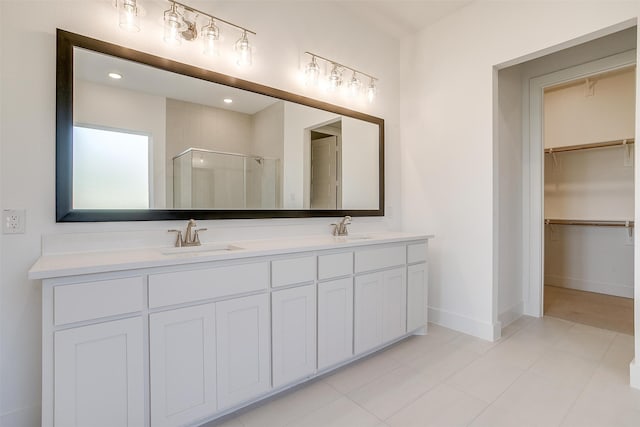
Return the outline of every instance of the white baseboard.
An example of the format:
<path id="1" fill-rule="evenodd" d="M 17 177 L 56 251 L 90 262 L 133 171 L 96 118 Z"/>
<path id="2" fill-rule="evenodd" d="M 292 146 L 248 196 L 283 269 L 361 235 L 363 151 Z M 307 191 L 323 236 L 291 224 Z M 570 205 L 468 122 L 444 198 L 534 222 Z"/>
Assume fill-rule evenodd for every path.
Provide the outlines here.
<path id="1" fill-rule="evenodd" d="M 636 362 L 635 358 L 630 364 L 630 386 L 637 389 L 640 389 L 640 365 L 636 363 Z"/>
<path id="2" fill-rule="evenodd" d="M 501 326 L 500 322 L 493 323 L 480 321 L 466 316 L 440 309 L 429 307 L 428 312 L 428 320 L 433 323 L 442 326 L 489 341 L 494 341 L 500 338 L 501 332 Z"/>
<path id="3" fill-rule="evenodd" d="M 498 319 L 502 327 L 504 328 L 518 319 L 524 314 L 524 303 L 525 302 L 521 301 L 499 314 Z"/>
<path id="4" fill-rule="evenodd" d="M 634 298 L 634 290 L 633 285 L 627 286 L 615 283 L 609 283 L 590 281 L 582 279 L 552 275 L 545 275 L 544 281 L 545 285 L 548 285 L 598 293 L 629 298 Z"/>
<path id="5" fill-rule="evenodd" d="M 41 426 L 41 409 L 40 404 L 36 406 L 33 406 L 16 410 L 0 415 L 0 426 L 23 427 Z"/>

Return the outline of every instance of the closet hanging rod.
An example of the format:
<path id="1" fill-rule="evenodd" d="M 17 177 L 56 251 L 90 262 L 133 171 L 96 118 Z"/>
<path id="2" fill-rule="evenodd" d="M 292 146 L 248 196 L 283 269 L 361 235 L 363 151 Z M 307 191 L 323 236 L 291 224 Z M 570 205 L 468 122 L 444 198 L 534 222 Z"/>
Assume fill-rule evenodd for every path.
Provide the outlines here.
<path id="1" fill-rule="evenodd" d="M 619 227 L 634 227 L 634 221 L 618 221 L 596 220 L 574 220 L 552 219 L 545 219 L 544 223 L 547 225 L 571 225 L 594 226 Z"/>
<path id="2" fill-rule="evenodd" d="M 627 144 L 632 144 L 635 142 L 635 138 L 624 139 L 611 141 L 599 142 L 586 144 L 566 146 L 560 147 L 551 148 L 547 148 L 543 151 L 546 153 L 556 153 L 561 152 L 582 150 L 589 149 L 610 147 L 617 146 L 623 146 Z"/>

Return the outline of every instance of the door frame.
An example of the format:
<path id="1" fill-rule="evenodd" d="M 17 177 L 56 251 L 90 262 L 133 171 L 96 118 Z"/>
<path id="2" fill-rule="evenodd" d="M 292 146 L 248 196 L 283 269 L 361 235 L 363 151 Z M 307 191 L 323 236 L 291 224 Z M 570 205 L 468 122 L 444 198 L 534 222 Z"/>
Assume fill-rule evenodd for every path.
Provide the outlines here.
<path id="1" fill-rule="evenodd" d="M 543 111 L 544 90 L 548 87 L 595 75 L 636 65 L 636 50 L 632 49 L 618 54 L 530 79 L 528 86 L 529 101 L 528 105 L 529 127 L 523 126 L 523 140 L 530 146 L 523 151 L 523 188 L 525 192 L 523 199 L 523 242 L 524 314 L 542 318 L 544 299 L 544 146 L 543 136 L 544 132 Z M 638 161 L 638 150 L 634 150 L 635 155 L 634 164 Z"/>

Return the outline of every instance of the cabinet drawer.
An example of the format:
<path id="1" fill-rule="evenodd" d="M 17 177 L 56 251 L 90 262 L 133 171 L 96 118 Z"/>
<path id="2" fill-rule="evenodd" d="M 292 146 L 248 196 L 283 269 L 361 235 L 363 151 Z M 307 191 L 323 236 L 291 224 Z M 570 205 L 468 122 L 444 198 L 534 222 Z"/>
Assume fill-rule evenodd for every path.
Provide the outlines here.
<path id="1" fill-rule="evenodd" d="M 355 272 L 357 273 L 391 267 L 406 264 L 406 250 L 404 245 L 402 246 L 389 247 L 372 249 L 367 249 L 355 252 Z"/>
<path id="2" fill-rule="evenodd" d="M 168 305 L 215 298 L 267 289 L 269 274 L 268 262 L 255 263 L 207 269 L 183 271 L 149 275 L 149 306 L 153 308 Z"/>
<path id="3" fill-rule="evenodd" d="M 407 258 L 407 262 L 410 263 L 425 262 L 427 259 L 427 242 L 422 243 L 408 245 Z"/>
<path id="4" fill-rule="evenodd" d="M 58 286 L 54 287 L 54 324 L 58 325 L 139 311 L 143 309 L 143 277 L 131 277 L 126 278 Z"/>
<path id="5" fill-rule="evenodd" d="M 272 286 L 275 287 L 299 283 L 307 282 L 315 280 L 316 272 L 316 256 L 307 256 L 305 257 L 301 257 L 277 260 L 272 261 Z"/>
<path id="6" fill-rule="evenodd" d="M 349 275 L 353 273 L 353 252 L 347 252 L 345 253 L 340 253 L 324 255 L 320 255 L 318 258 L 318 277 L 320 280 L 337 277 Z"/>

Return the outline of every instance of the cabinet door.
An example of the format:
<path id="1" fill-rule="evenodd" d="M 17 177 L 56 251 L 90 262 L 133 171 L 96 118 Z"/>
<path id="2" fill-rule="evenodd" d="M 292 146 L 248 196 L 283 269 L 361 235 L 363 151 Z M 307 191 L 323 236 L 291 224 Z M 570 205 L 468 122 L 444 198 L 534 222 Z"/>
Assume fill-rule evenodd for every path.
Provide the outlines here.
<path id="1" fill-rule="evenodd" d="M 215 309 L 213 304 L 197 306 L 157 313 L 150 316 L 150 346 L 151 424 L 155 427 L 184 425 L 214 413 L 216 409 Z"/>
<path id="2" fill-rule="evenodd" d="M 407 333 L 425 326 L 427 323 L 428 291 L 427 266 L 426 262 L 420 264 L 412 265 L 407 268 Z"/>
<path id="3" fill-rule="evenodd" d="M 382 301 L 382 342 L 384 343 L 404 335 L 406 331 L 406 323 L 407 291 L 405 276 L 405 268 L 401 267 L 383 272 Z"/>
<path id="4" fill-rule="evenodd" d="M 364 352 L 377 346 L 382 344 L 383 340 L 382 323 L 382 285 L 383 277 L 382 273 L 373 273 L 355 277 L 355 284 L 354 323 L 354 350 L 356 354 Z"/>
<path id="5" fill-rule="evenodd" d="M 268 294 L 263 294 L 229 300 L 216 303 L 216 327 L 217 381 L 218 408 L 222 409 L 247 400 L 268 390 L 270 386 L 270 321 L 268 298 Z"/>
<path id="6" fill-rule="evenodd" d="M 318 284 L 318 369 L 320 370 L 348 359 L 353 355 L 353 278 L 347 278 Z"/>
<path id="7" fill-rule="evenodd" d="M 272 332 L 273 384 L 275 388 L 293 381 L 314 374 L 316 366 L 316 298 L 315 285 L 308 285 L 275 292 L 272 293 Z"/>
<path id="8" fill-rule="evenodd" d="M 54 336 L 54 425 L 59 427 L 86 426 L 98 427 L 135 426 L 144 426 L 144 380 L 142 319 L 138 317 L 70 329 L 56 332 Z"/>

